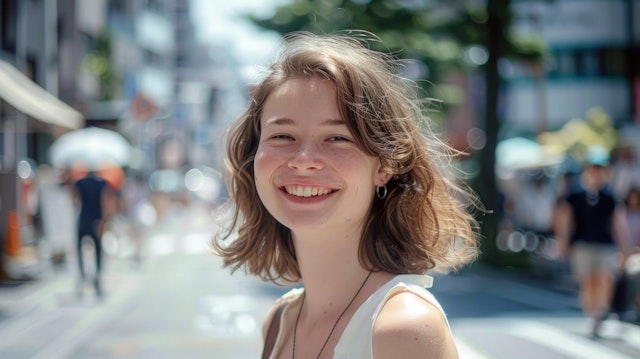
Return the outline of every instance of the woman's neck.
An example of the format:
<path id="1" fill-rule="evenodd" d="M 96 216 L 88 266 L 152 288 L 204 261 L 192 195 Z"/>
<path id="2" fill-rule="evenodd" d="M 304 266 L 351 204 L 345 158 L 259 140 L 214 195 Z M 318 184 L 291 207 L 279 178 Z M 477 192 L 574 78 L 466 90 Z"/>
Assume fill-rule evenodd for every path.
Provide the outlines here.
<path id="1" fill-rule="evenodd" d="M 323 230 L 322 235 L 310 234 L 303 236 L 297 233 L 293 236 L 299 265 L 306 295 L 305 306 L 310 313 L 324 313 L 341 312 L 371 270 L 362 266 L 359 259 L 359 249 L 360 235 L 355 233 L 330 236 Z"/>

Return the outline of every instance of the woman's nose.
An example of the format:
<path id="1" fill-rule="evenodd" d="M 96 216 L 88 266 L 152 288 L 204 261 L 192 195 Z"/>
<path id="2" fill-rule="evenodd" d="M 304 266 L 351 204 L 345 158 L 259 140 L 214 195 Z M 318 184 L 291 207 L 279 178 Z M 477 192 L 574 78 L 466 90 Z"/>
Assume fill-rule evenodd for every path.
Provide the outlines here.
<path id="1" fill-rule="evenodd" d="M 311 145 L 303 144 L 296 149 L 292 154 L 289 160 L 288 164 L 289 168 L 296 169 L 301 171 L 312 170 L 316 170 L 321 169 L 323 165 L 319 155 L 318 149 Z"/>

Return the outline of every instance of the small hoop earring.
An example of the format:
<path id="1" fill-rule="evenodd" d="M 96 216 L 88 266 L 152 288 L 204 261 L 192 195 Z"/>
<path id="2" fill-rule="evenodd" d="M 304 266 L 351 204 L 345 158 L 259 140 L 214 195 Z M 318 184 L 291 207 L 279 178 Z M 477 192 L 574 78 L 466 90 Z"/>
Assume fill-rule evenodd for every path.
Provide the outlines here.
<path id="1" fill-rule="evenodd" d="M 387 193 L 387 188 L 385 184 L 384 186 L 378 187 L 376 187 L 376 190 L 375 190 L 377 198 L 382 200 L 386 198 L 388 191 Z"/>

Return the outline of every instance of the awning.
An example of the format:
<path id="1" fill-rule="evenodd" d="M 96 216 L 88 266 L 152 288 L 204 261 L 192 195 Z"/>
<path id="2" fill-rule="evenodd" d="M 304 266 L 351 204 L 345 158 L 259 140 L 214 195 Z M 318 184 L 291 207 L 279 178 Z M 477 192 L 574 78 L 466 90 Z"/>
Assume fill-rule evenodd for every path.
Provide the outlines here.
<path id="1" fill-rule="evenodd" d="M 59 126 L 70 129 L 77 129 L 83 126 L 84 119 L 82 114 L 39 86 L 9 63 L 0 59 L 0 98 L 5 101 L 18 110 L 37 120 L 50 124 Z"/>

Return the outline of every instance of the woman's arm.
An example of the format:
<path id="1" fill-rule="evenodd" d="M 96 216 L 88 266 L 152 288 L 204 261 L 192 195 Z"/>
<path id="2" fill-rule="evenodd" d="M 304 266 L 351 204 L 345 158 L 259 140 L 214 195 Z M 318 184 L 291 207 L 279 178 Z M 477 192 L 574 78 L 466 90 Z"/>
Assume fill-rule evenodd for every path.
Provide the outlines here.
<path id="1" fill-rule="evenodd" d="M 618 207 L 614 213 L 613 222 L 613 234 L 614 240 L 619 251 L 623 254 L 624 261 L 632 252 L 630 235 L 626 221 L 626 212 L 624 208 Z"/>
<path id="2" fill-rule="evenodd" d="M 556 206 L 553 217 L 553 231 L 558 244 L 558 254 L 561 259 L 565 259 L 569 256 L 570 238 L 570 233 L 572 229 L 573 218 L 572 217 L 570 205 L 565 201 L 560 201 Z"/>

